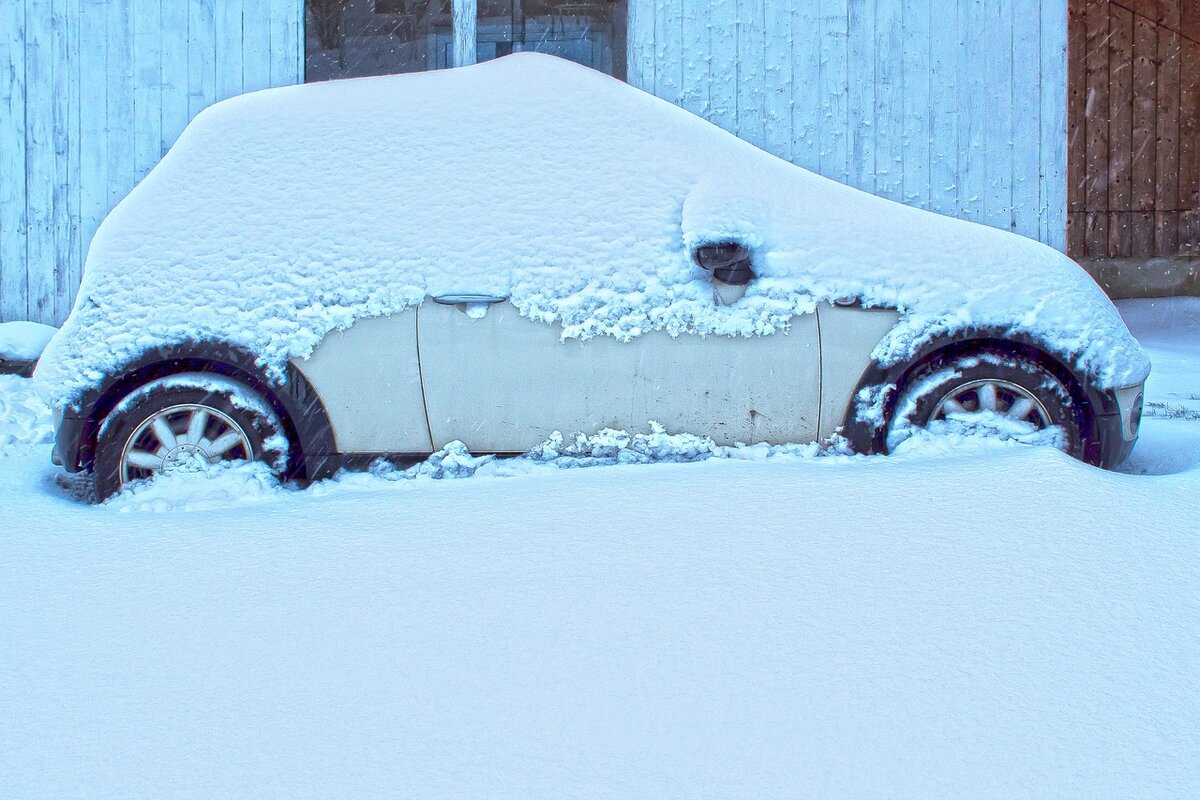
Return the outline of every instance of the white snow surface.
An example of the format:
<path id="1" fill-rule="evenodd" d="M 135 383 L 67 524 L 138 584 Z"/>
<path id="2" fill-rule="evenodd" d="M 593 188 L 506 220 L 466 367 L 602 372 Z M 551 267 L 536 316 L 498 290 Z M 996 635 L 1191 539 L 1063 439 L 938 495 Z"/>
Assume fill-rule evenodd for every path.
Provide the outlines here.
<path id="1" fill-rule="evenodd" d="M 1200 298 L 1184 298 L 1127 300 L 1121 302 L 1121 313 L 1131 327 L 1135 327 L 1143 344 L 1152 350 L 1156 368 L 1148 380 L 1145 416 L 1200 419 Z"/>
<path id="2" fill-rule="evenodd" d="M 1141 382 L 1149 362 L 1096 284 L 1074 264 L 1050 247 L 994 229 L 929 213 L 856 191 L 773 157 L 679 108 L 594 71 L 546 55 L 520 54 L 479 65 L 429 73 L 293 86 L 253 93 L 217 104 L 198 115 L 164 159 L 103 222 L 92 244 L 76 306 L 38 368 L 56 404 L 63 405 L 152 346 L 214 339 L 248 348 L 278 377 L 288 357 L 304 357 L 331 330 L 347 327 L 359 318 L 396 312 L 431 295 L 466 291 L 508 295 L 523 315 L 561 325 L 564 338 L 609 335 L 628 340 L 650 330 L 725 335 L 769 335 L 826 300 L 847 296 L 902 309 L 903 320 L 875 353 L 886 364 L 898 362 L 937 334 L 985 325 L 1029 335 L 1104 388 Z M 743 299 L 728 308 L 714 305 L 708 277 L 689 258 L 695 245 L 732 238 L 753 248 L 757 278 Z"/>
<path id="3" fill-rule="evenodd" d="M 54 327 L 38 323 L 23 321 L 0 323 L 0 360 L 19 362 L 32 362 L 37 360 L 48 343 L 57 331 Z"/>
<path id="4" fill-rule="evenodd" d="M 5 799 L 60 797 L 520 797 L 788 797 L 1175 798 L 1200 796 L 1200 551 L 1200 421 L 1151 416 L 1124 474 L 1094 470 L 1049 448 L 963 435 L 912 436 L 894 456 L 853 456 L 814 447 L 713 448 L 696 437 L 615 433 L 558 442 L 521 459 L 479 458 L 454 447 L 410 469 L 346 475 L 304 490 L 281 487 L 261 469 L 234 465 L 200 481 L 155 480 L 99 508 L 71 500 L 47 459 L 48 413 L 26 378 L 0 378 L 0 428 L 22 431 L 0 459 L 0 781 Z M 1200 390 L 1200 324 L 1193 300 L 1122 305 L 1159 367 L 1147 388 L 1150 403 Z"/>

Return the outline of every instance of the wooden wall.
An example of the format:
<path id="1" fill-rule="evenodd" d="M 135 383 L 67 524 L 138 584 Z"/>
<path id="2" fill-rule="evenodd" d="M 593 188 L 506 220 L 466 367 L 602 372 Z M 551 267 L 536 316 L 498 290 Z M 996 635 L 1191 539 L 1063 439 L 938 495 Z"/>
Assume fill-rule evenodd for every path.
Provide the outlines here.
<path id="1" fill-rule="evenodd" d="M 1062 249 L 1065 245 L 1066 177 L 1066 0 L 646 0 L 630 0 L 630 82 L 686 107 L 774 153 L 827 176 L 892 199 L 1021 233 Z"/>
<path id="2" fill-rule="evenodd" d="M 1069 253 L 1076 258 L 1146 258 L 1154 256 L 1200 255 L 1200 0 L 1070 0 L 1069 43 Z"/>
<path id="3" fill-rule="evenodd" d="M 58 324 L 70 312 L 86 249 L 100 220 L 160 158 L 194 114 L 213 102 L 245 91 L 297 82 L 302 77 L 302 0 L 0 0 L 0 322 L 20 318 Z"/>

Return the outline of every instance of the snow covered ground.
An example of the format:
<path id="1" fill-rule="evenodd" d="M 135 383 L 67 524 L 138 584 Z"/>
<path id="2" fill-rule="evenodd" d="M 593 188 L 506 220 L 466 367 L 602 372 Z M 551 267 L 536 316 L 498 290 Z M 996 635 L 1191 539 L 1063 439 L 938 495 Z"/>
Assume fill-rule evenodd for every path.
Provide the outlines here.
<path id="1" fill-rule="evenodd" d="M 914 439 L 892 458 L 817 454 L 810 448 L 748 449 L 697 462 L 562 469 L 589 461 L 636 462 L 659 449 L 648 439 L 551 460 L 481 461 L 453 451 L 409 474 L 355 475 L 300 491 L 279 488 L 254 469 L 233 469 L 189 490 L 165 480 L 100 507 L 80 506 L 58 485 L 47 455 L 48 419 L 22 378 L 0 377 L 0 781 L 5 797 L 613 796 L 1182 797 L 1200 794 L 1200 419 L 1200 299 L 1124 303 L 1121 310 L 1155 362 L 1142 441 L 1121 474 L 1091 469 L 1047 448 L 977 440 Z M 671 439 L 675 459 L 697 458 L 694 441 Z"/>

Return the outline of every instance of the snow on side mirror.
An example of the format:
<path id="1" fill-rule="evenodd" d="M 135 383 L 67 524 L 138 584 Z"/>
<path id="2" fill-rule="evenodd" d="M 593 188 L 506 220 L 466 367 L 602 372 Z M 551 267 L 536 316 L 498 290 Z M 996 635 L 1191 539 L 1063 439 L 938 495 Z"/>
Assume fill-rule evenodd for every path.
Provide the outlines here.
<path id="1" fill-rule="evenodd" d="M 724 306 L 731 305 L 744 296 L 747 285 L 756 277 L 752 268 L 750 250 L 738 242 L 721 242 L 699 246 L 693 252 L 693 258 L 698 266 L 711 273 L 713 284 L 714 303 Z"/>

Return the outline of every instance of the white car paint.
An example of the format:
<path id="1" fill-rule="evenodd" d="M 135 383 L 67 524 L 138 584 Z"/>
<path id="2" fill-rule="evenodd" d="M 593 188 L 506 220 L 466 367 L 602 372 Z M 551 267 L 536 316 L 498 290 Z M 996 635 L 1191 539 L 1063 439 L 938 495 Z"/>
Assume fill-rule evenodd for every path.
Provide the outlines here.
<path id="1" fill-rule="evenodd" d="M 894 311 L 822 306 L 817 313 L 794 317 L 788 330 L 771 335 L 748 337 L 648 334 L 624 343 L 611 337 L 563 339 L 560 326 L 526 319 L 507 301 L 484 307 L 428 301 L 394 316 L 365 319 L 327 337 L 309 358 L 295 362 L 320 395 L 330 419 L 339 453 L 425 453 L 457 440 L 476 452 L 527 452 L 554 434 L 593 433 L 601 429 L 642 430 L 653 420 L 671 431 L 708 435 L 719 445 L 764 442 L 805 442 L 832 437 L 842 422 L 856 384 L 869 363 L 872 349 L 898 319 Z"/>

